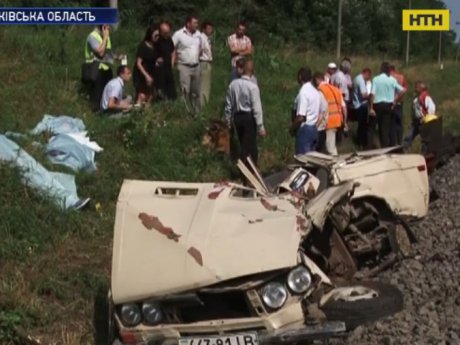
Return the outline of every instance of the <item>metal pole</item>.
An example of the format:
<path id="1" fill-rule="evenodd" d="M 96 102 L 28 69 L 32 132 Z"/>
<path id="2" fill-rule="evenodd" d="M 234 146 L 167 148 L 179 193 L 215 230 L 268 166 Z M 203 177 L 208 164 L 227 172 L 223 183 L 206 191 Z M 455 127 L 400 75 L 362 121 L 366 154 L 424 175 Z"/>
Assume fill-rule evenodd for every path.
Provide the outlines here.
<path id="1" fill-rule="evenodd" d="M 406 46 L 406 53 L 405 62 L 407 66 L 409 64 L 410 50 L 410 31 L 407 31 Z M 412 1 L 410 0 L 409 0 L 409 8 L 410 10 L 412 8 L 411 3 L 412 5 Z"/>
<path id="2" fill-rule="evenodd" d="M 109 0 L 109 6 L 112 8 L 118 9 L 118 0 Z M 114 30 L 117 30 L 119 25 L 119 21 L 118 23 L 113 25 Z"/>
<path id="3" fill-rule="evenodd" d="M 341 53 L 341 38 L 342 14 L 342 10 L 343 0 L 339 0 L 338 3 L 338 19 L 337 38 L 337 60 L 340 59 Z"/>
<path id="4" fill-rule="evenodd" d="M 457 45 L 456 60 L 455 60 L 457 64 L 458 61 L 460 49 L 460 38 L 457 38 L 458 42 L 457 40 Z M 460 22 L 456 22 L 457 27 L 459 24 L 460 26 Z"/>
<path id="5" fill-rule="evenodd" d="M 460 41 L 458 42 L 457 43 L 457 49 L 455 62 L 458 63 L 459 54 L 460 42 Z"/>
<path id="6" fill-rule="evenodd" d="M 440 31 L 439 40 L 439 44 L 438 59 L 438 63 L 441 67 L 442 53 L 442 33 L 444 32 Z"/>

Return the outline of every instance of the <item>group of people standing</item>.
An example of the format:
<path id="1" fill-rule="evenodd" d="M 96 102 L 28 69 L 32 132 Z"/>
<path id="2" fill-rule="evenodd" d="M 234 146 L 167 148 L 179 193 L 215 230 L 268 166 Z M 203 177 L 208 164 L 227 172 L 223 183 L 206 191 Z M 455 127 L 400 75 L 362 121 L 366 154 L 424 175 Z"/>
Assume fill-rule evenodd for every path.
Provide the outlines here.
<path id="1" fill-rule="evenodd" d="M 295 153 L 299 155 L 314 151 L 324 152 L 333 155 L 338 155 L 337 144 L 344 135 L 348 135 L 350 121 L 357 121 L 356 143 L 360 149 L 367 150 L 376 148 L 374 137 L 377 130 L 381 148 L 397 145 L 402 145 L 408 148 L 414 139 L 420 132 L 420 128 L 424 121 L 436 113 L 436 107 L 428 91 L 427 84 L 419 80 L 415 84 L 415 96 L 412 101 L 412 127 L 403 141 L 403 115 L 404 97 L 407 91 L 407 83 L 404 76 L 387 62 L 383 62 L 379 74 L 373 78 L 371 68 L 364 68 L 353 80 L 351 76 L 351 59 L 345 58 L 341 61 L 340 68 L 333 62 L 329 63 L 325 73 L 313 73 L 309 67 L 303 67 L 298 71 L 297 78 L 300 88 L 294 102 L 291 120 L 290 132 L 295 138 Z M 224 116 L 226 122 L 236 135 L 239 141 L 239 158 L 248 165 L 245 158 L 250 157 L 255 164 L 258 160 L 257 136 L 266 137 L 267 133 L 264 126 L 264 119 L 259 90 L 254 73 L 254 62 L 249 59 L 240 59 L 236 64 L 235 74 L 238 79 L 232 81 L 228 87 Z"/>
<path id="2" fill-rule="evenodd" d="M 190 112 L 194 114 L 198 113 L 209 100 L 211 88 L 213 56 L 212 40 L 213 26 L 211 22 L 206 21 L 201 24 L 201 32 L 199 28 L 199 22 L 196 16 L 190 15 L 186 19 L 183 27 L 172 34 L 170 22 L 162 21 L 157 25 L 149 26 L 142 41 L 138 46 L 132 71 L 123 60 L 113 54 L 110 39 L 110 28 L 106 25 L 97 26 L 88 36 L 85 48 L 85 59 L 87 64 L 96 65 L 97 72 L 93 80 L 87 81 L 89 88 L 91 104 L 94 110 L 112 113 L 129 110 L 134 106 L 149 105 L 155 100 L 173 100 L 177 98 L 176 86 L 173 70 L 175 66 L 178 70 L 180 94 Z M 254 52 L 251 40 L 245 34 L 246 26 L 244 22 L 239 22 L 234 33 L 227 38 L 231 57 L 231 75 L 233 80 L 236 76 L 237 63 L 240 58 L 248 56 Z M 124 95 L 124 85 L 132 77 L 135 90 L 134 101 Z M 120 59 L 122 64 L 118 67 L 116 77 L 112 79 L 112 65 L 116 59 Z"/>
<path id="3" fill-rule="evenodd" d="M 399 145 L 410 146 L 414 138 L 414 133 L 418 133 L 420 121 L 428 114 L 435 114 L 436 110 L 433 100 L 429 95 L 426 84 L 420 81 L 416 83 L 416 95 L 413 100 L 412 108 L 413 125 L 407 137 L 403 140 L 403 117 L 404 97 L 407 91 L 407 83 L 404 76 L 396 70 L 394 66 L 387 62 L 382 62 L 379 74 L 373 78 L 371 68 L 364 68 L 353 80 L 351 76 L 351 59 L 344 58 L 338 69 L 335 63 L 328 63 L 326 73 L 312 73 L 308 67 L 300 69 L 298 73 L 298 80 L 301 86 L 295 101 L 292 119 L 291 132 L 296 138 L 296 154 L 304 154 L 314 150 L 323 151 L 332 155 L 337 155 L 337 143 L 343 134 L 347 135 L 350 121 L 357 121 L 356 143 L 360 149 L 368 150 L 376 148 L 374 137 L 377 130 L 381 148 Z"/>
<path id="4" fill-rule="evenodd" d="M 413 125 L 403 142 L 403 113 L 404 97 L 407 91 L 407 83 L 403 75 L 387 62 L 382 63 L 380 73 L 372 79 L 372 70 L 366 67 L 353 79 L 351 75 L 352 66 L 350 58 L 343 58 L 339 67 L 333 62 L 329 63 L 325 73 L 313 73 L 309 67 L 303 67 L 298 71 L 297 80 L 300 86 L 292 112 L 290 132 L 295 138 L 295 154 L 302 154 L 315 150 L 337 156 L 337 144 L 349 131 L 349 121 L 357 121 L 356 143 L 360 149 L 372 149 L 376 147 L 374 137 L 377 130 L 381 148 L 403 144 L 408 146 L 419 132 L 420 124 L 427 115 L 435 113 L 436 109 L 433 101 L 428 92 L 426 84 L 420 81 L 416 83 L 416 96 L 413 100 Z M 210 95 L 213 57 L 212 41 L 213 25 L 208 21 L 203 22 L 199 31 L 199 22 L 196 16 L 191 15 L 186 18 L 184 26 L 171 35 L 171 26 L 166 20 L 147 29 L 144 38 L 138 47 L 132 73 L 126 62 L 126 56 L 116 56 L 112 51 L 109 26 L 97 26 L 88 36 L 85 49 L 86 63 L 97 67 L 97 72 L 89 83 L 90 97 L 94 109 L 110 113 L 128 110 L 137 105 L 148 105 L 154 100 L 175 100 L 177 96 L 173 70 L 175 66 L 178 70 L 181 96 L 190 112 L 196 114 L 209 100 Z M 253 43 L 246 33 L 246 23 L 239 22 L 234 33 L 226 39 L 231 57 L 230 83 L 227 91 L 224 114 L 225 122 L 239 140 L 239 156 L 244 162 L 249 156 L 256 165 L 258 160 L 257 136 L 266 137 L 260 91 L 254 72 L 254 61 L 250 58 L 254 53 Z M 136 93 L 134 101 L 124 95 L 124 86 L 133 76 Z M 122 62 L 117 71 L 117 75 L 113 80 L 111 66 L 116 58 Z"/>

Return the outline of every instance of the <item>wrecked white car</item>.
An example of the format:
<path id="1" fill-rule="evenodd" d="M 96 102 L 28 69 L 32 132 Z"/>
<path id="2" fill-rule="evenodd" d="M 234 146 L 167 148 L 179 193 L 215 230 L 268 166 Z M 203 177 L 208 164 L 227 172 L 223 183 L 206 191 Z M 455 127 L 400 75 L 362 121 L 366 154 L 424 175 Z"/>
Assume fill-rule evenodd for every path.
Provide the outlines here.
<path id="1" fill-rule="evenodd" d="M 318 179 L 303 169 L 297 169 L 280 183 L 276 193 L 270 193 L 258 176 L 252 176 L 257 188 L 253 189 L 234 184 L 189 183 L 125 180 L 118 199 L 114 234 L 110 306 L 111 329 L 116 342 L 126 344 L 235 345 L 252 345 L 268 343 L 288 343 L 341 335 L 361 324 L 391 315 L 403 308 L 402 294 L 394 286 L 373 282 L 339 282 L 327 274 L 330 264 L 338 264 L 340 257 L 353 254 L 344 252 L 335 257 L 319 245 L 320 241 L 329 242 L 331 234 L 323 231 L 334 209 L 348 204 L 355 188 L 354 183 L 346 182 L 330 187 L 317 195 Z M 320 238 L 316 244 L 311 235 Z"/>
<path id="2" fill-rule="evenodd" d="M 417 219 L 427 216 L 429 200 L 429 186 L 427 166 L 425 157 L 417 154 L 403 154 L 400 147 L 388 148 L 340 155 L 336 157 L 326 155 L 315 152 L 295 157 L 307 170 L 314 169 L 319 173 L 325 188 L 331 185 L 335 185 L 345 181 L 352 181 L 358 183 L 353 196 L 353 200 L 367 201 L 377 207 L 386 207 L 392 212 L 407 219 Z"/>
<path id="3" fill-rule="evenodd" d="M 356 185 L 349 201 L 336 204 L 324 225 L 310 235 L 311 247 L 318 250 L 308 253 L 325 264 L 320 266 L 330 274 L 348 278 L 355 277 L 369 277 L 375 275 L 392 264 L 400 257 L 409 253 L 411 242 L 416 241 L 408 222 L 422 218 L 427 214 L 430 196 L 426 162 L 423 156 L 415 154 L 398 154 L 399 147 L 347 154 L 334 157 L 315 152 L 296 157 L 297 163 L 282 171 L 266 177 L 263 181 L 271 191 L 279 190 L 281 183 L 300 167 L 308 171 L 320 180 L 319 191 L 347 182 L 352 182 Z M 367 271 L 361 270 L 368 267 Z"/>

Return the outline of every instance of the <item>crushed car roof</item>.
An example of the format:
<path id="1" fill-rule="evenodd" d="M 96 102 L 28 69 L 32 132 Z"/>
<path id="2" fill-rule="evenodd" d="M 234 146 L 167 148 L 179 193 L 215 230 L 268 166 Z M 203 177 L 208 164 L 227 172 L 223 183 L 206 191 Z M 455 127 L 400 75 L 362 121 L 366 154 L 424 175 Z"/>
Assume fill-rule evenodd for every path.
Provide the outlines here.
<path id="1" fill-rule="evenodd" d="M 349 158 L 354 156 L 361 157 L 369 157 L 382 155 L 391 153 L 395 153 L 401 151 L 401 146 L 395 146 L 391 147 L 365 151 L 360 151 L 352 153 L 342 154 L 337 156 L 333 156 L 326 154 L 321 153 L 314 151 L 304 154 L 294 156 L 295 160 L 301 163 L 307 164 L 310 163 L 315 165 L 328 166 L 334 164 L 338 162 L 347 160 Z"/>

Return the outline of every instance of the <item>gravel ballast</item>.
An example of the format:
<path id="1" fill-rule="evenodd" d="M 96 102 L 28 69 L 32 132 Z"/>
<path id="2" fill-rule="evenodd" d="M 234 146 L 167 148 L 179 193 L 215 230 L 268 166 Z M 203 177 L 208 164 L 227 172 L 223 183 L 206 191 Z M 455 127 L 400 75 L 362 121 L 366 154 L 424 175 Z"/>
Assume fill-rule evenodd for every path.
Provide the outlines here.
<path id="1" fill-rule="evenodd" d="M 430 181 L 431 185 L 439 195 L 439 199 L 431 204 L 428 216 L 424 219 L 411 225 L 418 241 L 413 245 L 411 255 L 404 260 L 388 270 L 380 274 L 379 280 L 396 285 L 403 292 L 405 306 L 403 311 L 389 318 L 367 326 L 361 326 L 354 330 L 346 340 L 337 343 L 349 345 L 397 345 L 401 344 L 416 345 L 422 344 L 445 345 L 460 345 L 460 179 L 460 155 L 457 155 L 431 176 Z"/>

